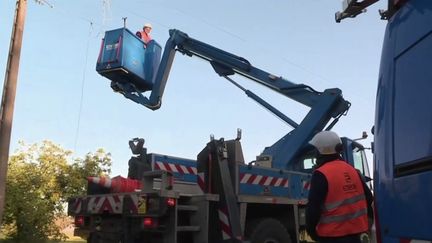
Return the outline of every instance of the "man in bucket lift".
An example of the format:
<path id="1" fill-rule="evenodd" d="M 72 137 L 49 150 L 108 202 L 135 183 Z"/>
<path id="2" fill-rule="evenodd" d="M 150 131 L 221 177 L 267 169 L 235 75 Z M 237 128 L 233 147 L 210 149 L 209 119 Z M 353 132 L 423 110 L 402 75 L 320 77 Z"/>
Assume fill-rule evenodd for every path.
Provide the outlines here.
<path id="1" fill-rule="evenodd" d="M 147 23 L 143 26 L 143 30 L 141 31 L 136 32 L 136 35 L 140 38 L 141 38 L 144 43 L 145 48 L 146 46 L 152 39 L 150 35 L 150 33 L 152 29 L 152 25 L 148 23 Z"/>

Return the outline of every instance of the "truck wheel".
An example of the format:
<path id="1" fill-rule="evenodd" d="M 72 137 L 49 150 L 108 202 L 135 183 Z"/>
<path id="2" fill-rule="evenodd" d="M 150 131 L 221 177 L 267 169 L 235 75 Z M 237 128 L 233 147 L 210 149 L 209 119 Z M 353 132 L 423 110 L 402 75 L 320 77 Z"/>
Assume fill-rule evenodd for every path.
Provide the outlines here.
<path id="1" fill-rule="evenodd" d="M 87 243 L 120 243 L 124 242 L 122 240 L 117 238 L 117 239 L 110 238 L 108 239 L 102 238 L 101 234 L 99 233 L 90 233 L 90 234 L 87 239 Z"/>
<path id="2" fill-rule="evenodd" d="M 291 239 L 289 234 L 286 228 L 282 225 L 280 221 L 272 218 L 265 218 L 263 219 L 257 220 L 249 224 L 246 230 L 246 235 L 251 243 L 291 243 Z"/>
<path id="3" fill-rule="evenodd" d="M 94 233 L 90 233 L 90 234 L 87 239 L 87 243 L 99 243 L 100 241 L 99 237 Z"/>

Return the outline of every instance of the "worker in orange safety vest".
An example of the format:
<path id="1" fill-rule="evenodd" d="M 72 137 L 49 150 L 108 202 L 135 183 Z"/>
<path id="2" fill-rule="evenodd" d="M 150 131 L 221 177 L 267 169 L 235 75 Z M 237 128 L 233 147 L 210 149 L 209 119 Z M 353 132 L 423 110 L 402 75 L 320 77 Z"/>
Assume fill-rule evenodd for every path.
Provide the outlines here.
<path id="1" fill-rule="evenodd" d="M 141 31 L 139 31 L 135 34 L 140 38 L 141 38 L 144 43 L 145 47 L 152 39 L 150 33 L 152 29 L 152 25 L 148 23 L 147 23 L 143 26 L 143 30 Z"/>
<path id="2" fill-rule="evenodd" d="M 340 155 L 342 151 L 342 143 L 340 138 L 335 132 L 329 131 L 322 131 L 314 136 L 309 143 L 315 147 L 317 151 L 316 169 L 313 173 L 311 180 L 307 206 L 306 211 L 306 229 L 311 238 L 320 242 L 345 243 L 362 243 L 361 237 L 365 236 L 371 226 L 369 220 L 373 219 L 372 205 L 373 197 L 371 192 L 359 171 L 342 159 Z"/>

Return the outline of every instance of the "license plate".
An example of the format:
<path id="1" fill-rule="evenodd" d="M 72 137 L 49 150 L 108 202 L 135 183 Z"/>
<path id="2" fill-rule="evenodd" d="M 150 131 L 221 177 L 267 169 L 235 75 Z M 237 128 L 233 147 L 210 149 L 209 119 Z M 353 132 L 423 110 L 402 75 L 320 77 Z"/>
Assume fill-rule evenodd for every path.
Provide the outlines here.
<path id="1" fill-rule="evenodd" d="M 145 214 L 147 211 L 147 201 L 146 197 L 139 197 L 138 202 L 138 213 L 141 214 Z"/>

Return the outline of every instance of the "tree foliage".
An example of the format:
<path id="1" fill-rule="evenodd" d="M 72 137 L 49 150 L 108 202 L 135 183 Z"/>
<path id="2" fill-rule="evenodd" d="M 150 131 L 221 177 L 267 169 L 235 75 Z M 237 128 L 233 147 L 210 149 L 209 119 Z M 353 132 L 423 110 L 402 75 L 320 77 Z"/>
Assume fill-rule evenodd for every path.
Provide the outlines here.
<path id="1" fill-rule="evenodd" d="M 54 222 L 56 218 L 64 216 L 66 201 L 70 196 L 85 194 L 87 182 L 85 178 L 92 175 L 110 175 L 111 156 L 102 149 L 86 154 L 84 158 L 72 158 L 72 152 L 61 147 L 49 141 L 42 142 L 29 145 L 22 143 L 16 153 L 10 157 L 6 189 L 6 204 L 2 232 L 8 237 L 20 242 L 41 242 L 49 239 L 64 240 L 65 236 Z"/>

